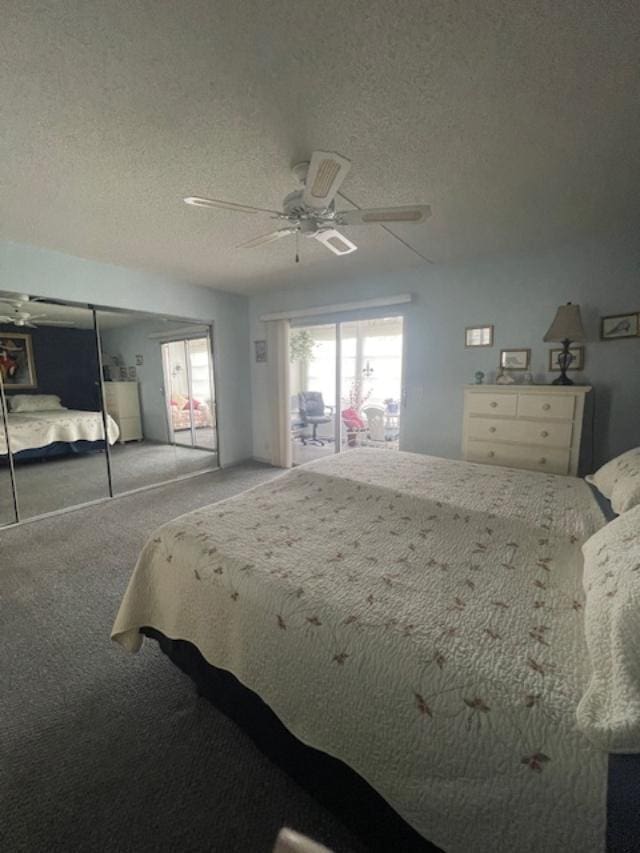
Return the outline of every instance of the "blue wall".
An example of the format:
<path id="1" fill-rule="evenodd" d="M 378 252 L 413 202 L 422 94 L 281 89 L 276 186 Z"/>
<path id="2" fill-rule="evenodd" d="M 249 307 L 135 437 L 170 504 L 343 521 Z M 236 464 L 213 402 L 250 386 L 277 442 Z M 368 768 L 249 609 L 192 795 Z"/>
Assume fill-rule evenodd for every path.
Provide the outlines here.
<path id="1" fill-rule="evenodd" d="M 252 340 L 265 338 L 264 324 L 258 319 L 261 314 L 404 293 L 414 294 L 414 302 L 400 311 L 406 316 L 406 405 L 402 414 L 402 449 L 453 458 L 461 457 L 463 385 L 472 381 L 476 369 L 495 375 L 501 348 L 532 348 L 532 371 L 537 382 L 547 383 L 555 376 L 546 373 L 549 346 L 542 339 L 559 305 L 568 301 L 581 304 L 587 333 L 585 370 L 571 375 L 579 384 L 593 384 L 591 403 L 594 407 L 593 463 L 590 444 L 591 418 L 587 416 L 584 467 L 588 469 L 631 447 L 640 445 L 640 338 L 614 341 L 599 341 L 599 316 L 640 310 L 640 246 L 635 232 L 568 245 L 534 255 L 480 259 L 462 264 L 428 265 L 398 275 L 317 288 L 301 287 L 252 296 L 250 306 Z M 266 364 L 253 364 L 254 456 L 269 459 Z M 464 327 L 485 324 L 495 324 L 494 348 L 464 349 Z M 349 256 L 339 261 L 349 263 Z"/>
<path id="2" fill-rule="evenodd" d="M 214 324 L 214 346 L 216 362 L 216 391 L 219 419 L 218 423 L 221 464 L 226 465 L 251 457 L 251 412 L 248 301 L 246 297 L 197 286 L 155 274 L 87 260 L 52 251 L 9 242 L 0 242 L 0 290 L 125 309 L 151 312 Z"/>
<path id="3" fill-rule="evenodd" d="M 65 408 L 96 411 L 100 409 L 98 386 L 98 363 L 94 330 L 45 327 L 18 330 L 31 334 L 37 383 L 37 388 L 33 391 L 17 389 L 15 393 L 57 394 Z M 16 326 L 0 326 L 0 332 L 10 334 L 16 331 Z M 7 386 L 6 391 L 11 394 L 11 387 Z"/>

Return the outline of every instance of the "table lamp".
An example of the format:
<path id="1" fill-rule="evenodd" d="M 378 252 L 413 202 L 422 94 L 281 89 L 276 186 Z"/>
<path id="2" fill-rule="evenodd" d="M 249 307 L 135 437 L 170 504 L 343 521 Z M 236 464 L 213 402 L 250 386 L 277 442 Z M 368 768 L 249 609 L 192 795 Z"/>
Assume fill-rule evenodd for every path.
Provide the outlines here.
<path id="1" fill-rule="evenodd" d="M 558 342 L 562 344 L 562 350 L 557 359 L 561 372 L 559 377 L 553 381 L 553 385 L 574 385 L 573 381 L 567 377 L 566 373 L 575 357 L 570 353 L 570 345 L 574 342 L 581 342 L 585 340 L 585 334 L 580 312 L 580 306 L 569 303 L 558 308 L 554 319 L 543 339 L 546 342 Z"/>

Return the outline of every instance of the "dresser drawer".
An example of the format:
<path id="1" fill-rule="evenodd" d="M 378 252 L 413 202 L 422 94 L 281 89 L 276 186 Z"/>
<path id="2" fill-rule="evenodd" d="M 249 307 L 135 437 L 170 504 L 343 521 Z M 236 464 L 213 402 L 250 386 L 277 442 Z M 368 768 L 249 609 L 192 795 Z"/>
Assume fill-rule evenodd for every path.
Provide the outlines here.
<path id="1" fill-rule="evenodd" d="M 574 418 L 575 404 L 575 397 L 568 394 L 520 394 L 518 401 L 518 417 L 553 418 L 570 420 Z"/>
<path id="2" fill-rule="evenodd" d="M 513 442 L 523 444 L 563 448 L 567 448 L 571 446 L 573 426 L 571 422 L 557 421 L 534 422 L 525 420 L 476 417 L 469 419 L 468 430 L 468 438 L 474 440 L 492 440 L 498 442 Z"/>
<path id="3" fill-rule="evenodd" d="M 534 470 L 557 474 L 569 474 L 570 450 L 503 444 L 484 441 L 469 440 L 467 446 L 467 452 L 466 457 L 469 461 Z"/>
<path id="4" fill-rule="evenodd" d="M 122 443 L 133 440 L 141 440 L 143 436 L 140 419 L 139 417 L 128 417 L 124 418 L 120 418 L 117 420 L 120 433 L 118 441 Z"/>
<path id="5" fill-rule="evenodd" d="M 498 415 L 515 416 L 517 411 L 518 397 L 518 393 L 469 393 L 468 398 L 468 410 L 470 414 L 489 415 Z"/>

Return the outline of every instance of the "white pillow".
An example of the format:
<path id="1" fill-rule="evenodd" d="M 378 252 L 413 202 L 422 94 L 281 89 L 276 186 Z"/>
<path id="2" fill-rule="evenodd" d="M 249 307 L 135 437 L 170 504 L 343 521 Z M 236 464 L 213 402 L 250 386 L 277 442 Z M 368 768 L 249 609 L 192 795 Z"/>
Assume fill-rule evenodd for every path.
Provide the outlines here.
<path id="1" fill-rule="evenodd" d="M 602 466 L 595 474 L 586 477 L 587 482 L 591 483 L 606 497 L 611 501 L 613 510 L 619 514 L 640 503 L 640 446 L 622 454 Z"/>
<path id="2" fill-rule="evenodd" d="M 640 505 L 611 522 L 591 537 L 582 547 L 585 560 L 583 581 L 586 594 L 585 613 L 585 631 L 592 671 L 589 685 L 577 708 L 577 721 L 580 728 L 595 745 L 609 752 L 640 752 Z"/>
<path id="3" fill-rule="evenodd" d="M 22 413 L 46 411 L 57 410 L 66 408 L 61 405 L 61 398 L 57 395 L 16 395 L 8 398 L 10 411 L 16 413 L 20 412 Z"/>

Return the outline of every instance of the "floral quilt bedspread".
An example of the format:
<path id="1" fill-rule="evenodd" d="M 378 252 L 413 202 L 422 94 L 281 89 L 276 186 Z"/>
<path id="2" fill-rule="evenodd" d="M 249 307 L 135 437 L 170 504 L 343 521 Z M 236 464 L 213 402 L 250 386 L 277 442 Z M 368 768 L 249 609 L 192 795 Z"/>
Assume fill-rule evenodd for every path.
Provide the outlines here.
<path id="1" fill-rule="evenodd" d="M 141 646 L 140 626 L 152 626 L 170 637 L 192 641 L 211 664 L 229 670 L 264 699 L 297 738 L 343 760 L 363 776 L 419 833 L 448 852 L 604 850 L 607 755 L 592 747 L 576 726 L 576 707 L 590 676 L 584 636 L 580 546 L 577 536 L 416 494 L 331 474 L 316 464 L 299 468 L 270 483 L 176 519 L 155 532 L 142 552 L 113 628 L 113 638 L 132 652 Z"/>
<path id="2" fill-rule="evenodd" d="M 581 478 L 538 473 L 526 470 L 458 461 L 412 453 L 361 448 L 338 455 L 334 454 L 304 466 L 330 476 L 356 480 L 373 485 L 387 487 L 420 497 L 424 497 L 472 510 L 480 510 L 500 517 L 518 519 L 546 530 L 554 530 L 586 540 L 604 525 L 605 519 L 588 485 Z"/>
<path id="3" fill-rule="evenodd" d="M 9 414 L 8 419 L 10 446 L 13 453 L 25 450 L 40 448 L 56 442 L 99 441 L 104 439 L 104 427 L 102 415 L 99 411 L 65 410 Z M 119 428 L 111 416 L 107 414 L 107 420 L 109 444 L 114 444 L 119 435 Z M 7 443 L 3 424 L 0 421 L 0 455 L 7 455 Z"/>

